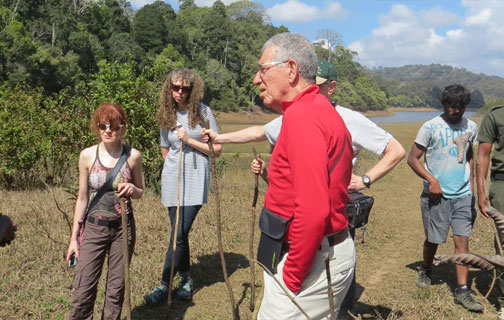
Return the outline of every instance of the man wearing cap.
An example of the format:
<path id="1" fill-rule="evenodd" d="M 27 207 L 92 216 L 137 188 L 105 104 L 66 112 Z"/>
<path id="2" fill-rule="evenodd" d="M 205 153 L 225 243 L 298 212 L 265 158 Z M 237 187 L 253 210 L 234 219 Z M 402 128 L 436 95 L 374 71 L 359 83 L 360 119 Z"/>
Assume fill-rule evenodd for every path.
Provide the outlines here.
<path id="1" fill-rule="evenodd" d="M 316 83 L 319 87 L 319 91 L 333 104 L 345 123 L 352 137 L 352 145 L 354 152 L 353 165 L 355 165 L 360 150 L 365 149 L 378 155 L 384 155 L 379 161 L 362 176 L 353 174 L 348 188 L 349 191 L 359 191 L 370 186 L 379 179 L 384 176 L 398 164 L 405 156 L 405 151 L 401 144 L 387 132 L 379 127 L 373 122 L 358 112 L 341 106 L 332 97 L 337 85 L 337 71 L 335 65 L 323 60 L 319 60 L 316 77 Z M 275 145 L 282 126 L 282 115 L 263 126 L 254 126 L 230 133 L 217 134 L 210 130 L 205 130 L 204 134 L 209 134 L 214 142 L 222 144 L 231 143 L 245 143 L 253 141 L 262 141 L 267 138 L 271 144 Z M 347 315 L 346 310 L 352 310 L 355 293 L 355 274 L 351 285 L 341 307 L 340 315 Z M 260 171 L 263 177 L 267 181 L 265 166 L 261 159 L 259 163 L 254 160 L 252 166 L 256 173 Z M 350 233 L 353 239 L 355 235 L 355 229 L 351 228 Z"/>
<path id="2" fill-rule="evenodd" d="M 316 83 L 319 87 L 319 91 L 333 104 L 345 123 L 352 137 L 352 146 L 354 150 L 354 155 L 353 164 L 355 165 L 360 150 L 365 149 L 378 155 L 384 155 L 379 161 L 362 176 L 353 175 L 350 183 L 348 187 L 349 190 L 357 191 L 370 187 L 375 182 L 384 176 L 398 164 L 405 156 L 405 151 L 401 144 L 387 132 L 379 127 L 373 122 L 358 112 L 352 110 L 341 106 L 332 97 L 337 85 L 337 72 L 336 67 L 327 61 L 319 60 L 316 79 Z M 210 135 L 211 139 L 216 143 L 223 144 L 236 144 L 268 140 L 273 145 L 275 144 L 281 128 L 282 122 L 282 115 L 263 126 L 252 126 L 241 130 L 228 133 L 218 134 L 210 129 L 203 129 L 202 133 Z"/>

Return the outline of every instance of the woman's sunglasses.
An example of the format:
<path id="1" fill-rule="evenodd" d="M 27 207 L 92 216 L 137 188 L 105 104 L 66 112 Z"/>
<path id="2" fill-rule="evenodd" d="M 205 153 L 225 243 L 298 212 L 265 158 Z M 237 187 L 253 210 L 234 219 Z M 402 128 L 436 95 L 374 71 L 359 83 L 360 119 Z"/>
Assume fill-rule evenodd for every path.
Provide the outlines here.
<path id="1" fill-rule="evenodd" d="M 172 90 L 175 92 L 180 92 L 178 91 L 182 90 L 182 93 L 188 93 L 191 89 L 191 87 L 189 86 L 184 86 L 172 85 Z"/>
<path id="2" fill-rule="evenodd" d="M 125 126 L 123 125 L 125 124 L 114 125 L 100 122 L 99 124 L 98 122 L 98 127 L 99 129 L 104 131 L 108 129 L 113 130 L 111 131 L 116 131 Z"/>

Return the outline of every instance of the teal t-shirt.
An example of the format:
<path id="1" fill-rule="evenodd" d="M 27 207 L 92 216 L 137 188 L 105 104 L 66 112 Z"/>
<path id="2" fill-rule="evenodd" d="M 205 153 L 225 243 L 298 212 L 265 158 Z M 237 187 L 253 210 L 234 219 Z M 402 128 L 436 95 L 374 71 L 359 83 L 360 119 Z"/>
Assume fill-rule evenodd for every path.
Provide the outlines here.
<path id="1" fill-rule="evenodd" d="M 425 168 L 439 181 L 443 194 L 444 198 L 457 198 L 471 193 L 470 184 L 470 166 L 467 160 L 467 150 L 471 147 L 478 133 L 477 126 L 475 122 L 464 117 L 459 123 L 453 124 L 446 122 L 440 115 L 423 124 L 418 133 L 414 142 L 426 148 L 425 157 Z M 463 136 L 467 138 L 467 143 L 458 147 L 456 142 L 462 140 Z M 429 193 L 429 183 L 424 180 L 424 192 Z"/>

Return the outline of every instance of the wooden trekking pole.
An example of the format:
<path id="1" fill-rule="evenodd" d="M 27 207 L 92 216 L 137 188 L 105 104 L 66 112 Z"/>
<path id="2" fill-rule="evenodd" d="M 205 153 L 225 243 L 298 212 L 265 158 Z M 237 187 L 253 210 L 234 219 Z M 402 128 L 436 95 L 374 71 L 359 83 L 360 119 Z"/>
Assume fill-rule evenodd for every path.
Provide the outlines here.
<path id="1" fill-rule="evenodd" d="M 502 243 L 499 236 L 499 231 L 498 224 L 502 225 L 502 219 L 498 218 L 503 215 L 503 214 L 491 206 L 487 205 L 485 209 L 486 209 L 487 213 L 490 211 L 494 214 L 490 214 L 493 220 L 494 232 L 494 239 L 497 253 L 501 256 L 503 256 Z M 497 269 L 494 269 L 494 273 L 492 281 L 489 289 L 487 293 L 484 297 L 485 297 L 486 300 L 492 291 L 496 281 L 498 277 L 502 276 L 501 275 L 497 276 Z"/>
<path id="2" fill-rule="evenodd" d="M 255 173 L 255 180 L 254 193 L 253 197 L 251 214 L 250 225 L 249 248 L 249 262 L 250 266 L 251 286 L 251 298 L 249 306 L 249 310 L 253 313 L 255 306 L 255 265 L 253 261 L 254 252 L 253 247 L 254 240 L 255 222 L 255 212 L 258 196 L 258 181 L 259 175 Z M 255 159 L 258 160 L 259 156 L 256 150 L 255 146 L 252 147 Z"/>
<path id="3" fill-rule="evenodd" d="M 329 256 L 327 252 L 325 252 L 324 255 L 324 260 L 325 264 L 326 274 L 328 285 L 328 293 L 329 303 L 330 309 L 331 319 L 335 319 L 335 315 L 334 296 L 332 285 L 330 269 L 330 265 Z"/>
<path id="4" fill-rule="evenodd" d="M 169 286 L 168 299 L 168 305 L 170 308 L 172 301 L 172 287 L 174 275 L 175 255 L 177 239 L 178 232 L 179 216 L 180 205 L 181 183 L 181 174 L 183 162 L 183 142 L 184 141 L 180 140 L 179 163 L 178 177 L 177 192 L 177 200 L 176 213 L 175 224 L 172 229 L 173 235 L 172 252 L 171 261 Z"/>
<path id="5" fill-rule="evenodd" d="M 131 320 L 131 314 L 130 291 L 129 266 L 128 236 L 127 215 L 125 207 L 124 198 L 121 197 L 120 201 L 121 211 L 122 232 L 123 240 L 123 256 L 124 274 L 125 288 L 124 297 L 124 301 L 126 309 L 126 316 L 127 320 Z"/>
<path id="6" fill-rule="evenodd" d="M 283 291 L 285 294 L 290 300 L 306 318 L 307 320 L 311 320 L 311 318 L 307 313 L 296 300 L 288 290 L 280 281 L 265 265 L 260 262 L 256 260 L 253 261 L 259 264 L 278 285 Z"/>
<path id="7" fill-rule="evenodd" d="M 224 251 L 222 241 L 221 219 L 220 202 L 218 184 L 216 165 L 215 157 L 215 153 L 212 142 L 209 135 L 208 144 L 210 155 L 210 161 L 212 177 L 213 192 L 215 196 L 216 204 L 216 223 L 217 233 L 218 247 L 224 279 L 227 287 L 233 316 L 233 320 L 238 320 L 238 315 L 237 311 L 235 307 L 235 303 L 233 291 L 230 283 L 228 277 L 226 263 L 224 255 Z M 204 123 L 206 129 L 210 129 L 209 122 L 208 120 Z"/>

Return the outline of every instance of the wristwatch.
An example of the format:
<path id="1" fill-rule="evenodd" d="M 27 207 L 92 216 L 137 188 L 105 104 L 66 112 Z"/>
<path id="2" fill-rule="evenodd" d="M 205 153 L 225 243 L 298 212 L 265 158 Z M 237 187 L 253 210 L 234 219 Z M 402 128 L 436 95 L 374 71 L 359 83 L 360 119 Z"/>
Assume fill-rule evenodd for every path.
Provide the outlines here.
<path id="1" fill-rule="evenodd" d="M 365 188 L 370 188 L 371 184 L 371 179 L 366 175 L 364 175 L 360 178 L 362 178 L 363 184 L 367 187 Z"/>

